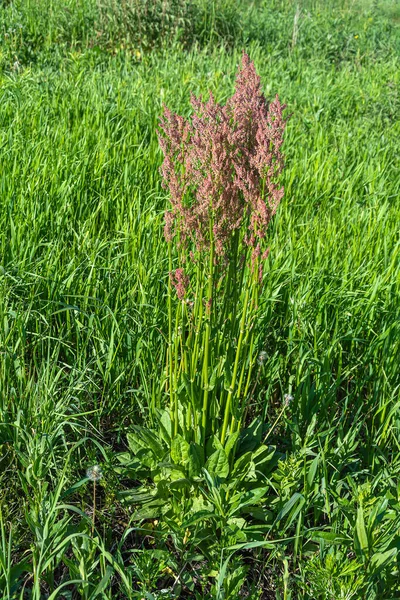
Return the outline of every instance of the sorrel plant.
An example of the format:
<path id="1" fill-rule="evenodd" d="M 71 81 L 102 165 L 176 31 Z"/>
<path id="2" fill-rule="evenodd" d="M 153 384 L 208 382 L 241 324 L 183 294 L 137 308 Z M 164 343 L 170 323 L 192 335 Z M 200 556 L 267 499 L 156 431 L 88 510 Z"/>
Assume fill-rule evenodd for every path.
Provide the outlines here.
<path id="1" fill-rule="evenodd" d="M 260 78 L 248 56 L 243 54 L 242 63 L 237 75 L 234 94 L 223 106 L 217 103 L 211 94 L 207 103 L 192 95 L 191 102 L 194 112 L 190 119 L 185 119 L 165 108 L 160 124 L 159 138 L 164 157 L 161 169 L 164 185 L 170 192 L 171 207 L 165 214 L 165 234 L 169 251 L 168 315 L 168 344 L 165 387 L 169 397 L 173 436 L 181 433 L 187 441 L 200 444 L 203 449 L 210 436 L 218 436 L 222 445 L 226 445 L 228 438 L 239 432 L 244 422 L 251 392 L 257 353 L 255 341 L 255 329 L 263 277 L 263 265 L 268 256 L 267 228 L 283 196 L 283 188 L 278 185 L 278 178 L 283 166 L 281 148 L 285 123 L 282 113 L 285 107 L 278 98 L 268 103 L 261 90 Z"/>

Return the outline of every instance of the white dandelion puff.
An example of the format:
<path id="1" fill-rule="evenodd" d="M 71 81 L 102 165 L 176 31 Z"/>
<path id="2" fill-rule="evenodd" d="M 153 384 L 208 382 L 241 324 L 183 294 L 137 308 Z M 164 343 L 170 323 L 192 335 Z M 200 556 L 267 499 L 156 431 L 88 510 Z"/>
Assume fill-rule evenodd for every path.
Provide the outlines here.
<path id="1" fill-rule="evenodd" d="M 258 356 L 257 361 L 260 366 L 262 366 L 266 363 L 268 356 L 268 355 L 266 351 L 261 351 Z"/>
<path id="2" fill-rule="evenodd" d="M 284 402 L 285 406 L 289 406 L 292 401 L 293 401 L 294 397 L 290 394 L 285 394 L 284 397 Z"/>
<path id="3" fill-rule="evenodd" d="M 101 467 L 99 465 L 95 465 L 93 466 L 88 468 L 86 472 L 86 476 L 92 481 L 94 482 L 99 481 L 102 477 L 103 475 Z"/>

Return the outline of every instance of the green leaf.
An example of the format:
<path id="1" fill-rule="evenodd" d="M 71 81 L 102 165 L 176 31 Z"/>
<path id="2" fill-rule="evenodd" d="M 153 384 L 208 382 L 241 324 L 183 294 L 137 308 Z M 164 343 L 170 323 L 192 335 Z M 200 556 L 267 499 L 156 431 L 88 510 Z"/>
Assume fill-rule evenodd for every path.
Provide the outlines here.
<path id="1" fill-rule="evenodd" d="M 272 446 L 261 445 L 260 447 L 255 450 L 252 456 L 252 460 L 255 464 L 256 470 L 266 474 L 272 470 L 282 456 L 282 454 L 276 451 L 276 447 Z"/>
<path id="2" fill-rule="evenodd" d="M 158 500 L 160 501 L 153 502 L 142 507 L 133 513 L 131 519 L 135 521 L 139 520 L 160 518 L 162 516 L 163 512 L 168 505 L 164 500 Z"/>
<path id="3" fill-rule="evenodd" d="M 385 552 L 379 553 L 374 553 L 371 559 L 371 566 L 375 573 L 376 574 L 386 567 L 390 562 L 394 562 L 398 551 L 396 547 L 390 549 Z"/>
<path id="4" fill-rule="evenodd" d="M 230 453 L 235 446 L 239 437 L 241 431 L 237 431 L 229 436 L 227 442 L 226 440 L 225 448 L 225 452 L 228 458 L 229 458 Z"/>
<path id="5" fill-rule="evenodd" d="M 234 464 L 233 472 L 232 477 L 240 480 L 244 478 L 248 471 L 252 462 L 252 452 L 247 452 L 238 458 Z"/>
<path id="6" fill-rule="evenodd" d="M 223 585 L 223 583 L 226 577 L 227 568 L 230 560 L 233 554 L 232 552 L 221 565 L 220 571 L 219 571 L 217 580 L 216 581 L 216 600 L 225 600 L 225 595 Z M 222 563 L 222 558 L 221 561 Z"/>
<path id="7" fill-rule="evenodd" d="M 212 454 L 207 461 L 206 466 L 207 471 L 212 475 L 216 475 L 222 478 L 226 478 L 229 473 L 229 463 L 225 452 L 223 449 L 219 449 Z"/>
<path id="8" fill-rule="evenodd" d="M 25 560 L 11 567 L 8 573 L 9 579 L 11 583 L 15 583 L 19 580 L 20 576 L 24 573 L 32 573 L 33 569 L 32 565 L 29 561 Z"/>
<path id="9" fill-rule="evenodd" d="M 191 485 L 192 485 L 190 481 L 186 478 L 181 478 L 173 481 L 169 484 L 169 489 L 172 491 L 179 491 L 185 489 L 190 489 Z"/>
<path id="10" fill-rule="evenodd" d="M 189 460 L 189 445 L 187 441 L 178 433 L 173 439 L 171 445 L 171 458 L 173 462 L 186 468 Z"/>
<path id="11" fill-rule="evenodd" d="M 129 502 L 133 504 L 144 504 L 153 501 L 155 498 L 156 493 L 156 489 L 152 492 L 141 490 L 141 488 L 133 488 L 135 489 L 125 490 L 117 492 L 117 498 L 125 502 Z"/>
<path id="12" fill-rule="evenodd" d="M 241 514 L 249 515 L 249 516 L 257 521 L 260 521 L 266 523 L 272 523 L 274 514 L 269 510 L 256 506 L 248 505 L 241 510 Z"/>
<path id="13" fill-rule="evenodd" d="M 292 495 L 292 496 L 289 500 L 284 506 L 279 513 L 276 519 L 276 523 L 282 520 L 284 516 L 290 513 L 288 519 L 286 523 L 285 528 L 289 527 L 300 511 L 305 502 L 305 499 L 303 495 L 297 492 Z"/>
<path id="14" fill-rule="evenodd" d="M 147 448 L 143 441 L 141 437 L 136 433 L 131 432 L 127 434 L 127 439 L 130 450 L 135 454 L 144 449 L 147 450 Z"/>
<path id="15" fill-rule="evenodd" d="M 242 518 L 238 517 L 232 517 L 228 519 L 227 524 L 235 526 L 241 529 L 243 529 L 246 525 L 246 520 Z"/>
<path id="16" fill-rule="evenodd" d="M 170 446 L 172 437 L 172 423 L 170 415 L 168 410 L 164 410 L 159 417 L 160 435 L 165 442 Z"/>
<path id="17" fill-rule="evenodd" d="M 77 579 L 75 580 L 70 580 L 61 584 L 61 585 L 57 587 L 57 588 L 51 595 L 47 597 L 48 599 L 49 600 L 58 600 L 56 599 L 62 597 L 60 594 L 60 590 L 67 586 L 68 585 L 79 584 L 83 583 L 81 579 Z"/>
<path id="18" fill-rule="evenodd" d="M 181 465 L 170 462 L 160 462 L 162 463 L 158 463 L 158 467 L 161 469 L 161 473 L 167 477 L 173 472 L 177 473 L 181 476 L 185 474 L 185 468 Z"/>
<path id="19" fill-rule="evenodd" d="M 322 540 L 329 544 L 340 544 L 348 542 L 347 538 L 344 538 L 338 535 L 337 533 L 329 531 L 315 531 L 311 536 L 311 540 L 318 542 Z"/>
<path id="20" fill-rule="evenodd" d="M 311 488 L 316 474 L 319 462 L 319 455 L 317 455 L 313 460 L 310 466 L 307 476 L 307 483 L 309 488 Z"/>
<path id="21" fill-rule="evenodd" d="M 64 492 L 60 495 L 62 499 L 73 493 L 83 485 L 88 483 L 88 478 L 86 477 L 74 484 Z"/>
<path id="22" fill-rule="evenodd" d="M 362 505 L 360 504 L 357 509 L 357 513 L 355 539 L 356 547 L 363 556 L 368 550 L 369 545 L 368 543 L 368 539 L 365 527 L 364 517 Z"/>
<path id="23" fill-rule="evenodd" d="M 156 459 L 161 460 L 165 453 L 164 447 L 158 437 L 158 435 L 155 431 L 138 426 L 134 426 L 133 431 L 127 434 L 128 443 L 129 447 L 134 454 L 139 454 L 142 450 L 146 453 L 150 450 Z"/>
<path id="24" fill-rule="evenodd" d="M 220 367 L 217 365 L 214 369 L 209 380 L 209 383 L 208 388 L 210 391 L 214 389 L 216 384 L 218 371 Z"/>
<path id="25" fill-rule="evenodd" d="M 108 564 L 105 570 L 105 573 L 98 585 L 97 585 L 95 589 L 90 596 L 89 600 L 93 600 L 97 598 L 106 588 L 109 580 L 113 574 L 114 572 L 114 568 L 109 565 Z"/>
<path id="26" fill-rule="evenodd" d="M 237 450 L 237 454 L 240 455 L 245 453 L 249 451 L 253 451 L 261 444 L 263 429 L 263 424 L 260 418 L 255 418 L 250 426 L 242 431 L 240 436 L 238 445 Z"/>
<path id="27" fill-rule="evenodd" d="M 212 445 L 215 450 L 225 450 L 218 436 L 216 435 L 214 435 L 212 439 Z"/>
<path id="28" fill-rule="evenodd" d="M 190 515 L 183 521 L 182 525 L 182 529 L 185 529 L 198 522 L 201 521 L 207 520 L 214 515 L 214 513 L 208 510 L 200 510 Z"/>
<path id="29" fill-rule="evenodd" d="M 237 544 L 230 546 L 226 547 L 225 550 L 243 550 L 257 548 L 262 547 L 270 549 L 274 549 L 275 548 L 274 544 L 275 544 L 282 541 L 283 540 L 280 540 L 276 541 L 262 541 L 248 542 L 241 544 Z M 288 538 L 291 539 L 293 538 Z"/>
<path id="30" fill-rule="evenodd" d="M 163 446 L 162 442 L 159 438 L 158 433 L 152 430 L 144 428 L 141 428 L 141 434 L 144 441 L 154 454 L 157 459 L 162 460 L 165 454 L 165 449 Z"/>
<path id="31" fill-rule="evenodd" d="M 196 477 L 200 475 L 201 470 L 203 466 L 203 455 L 201 447 L 197 444 L 192 442 L 189 446 L 188 467 L 188 474 L 190 478 Z"/>
<path id="32" fill-rule="evenodd" d="M 258 503 L 262 499 L 265 497 L 269 490 L 269 487 L 261 487 L 254 489 L 250 490 L 244 493 L 240 492 L 234 495 L 232 499 L 232 503 L 238 500 L 240 501 L 239 505 L 233 510 L 232 515 L 239 511 L 243 508 L 249 505 L 254 505 Z"/>

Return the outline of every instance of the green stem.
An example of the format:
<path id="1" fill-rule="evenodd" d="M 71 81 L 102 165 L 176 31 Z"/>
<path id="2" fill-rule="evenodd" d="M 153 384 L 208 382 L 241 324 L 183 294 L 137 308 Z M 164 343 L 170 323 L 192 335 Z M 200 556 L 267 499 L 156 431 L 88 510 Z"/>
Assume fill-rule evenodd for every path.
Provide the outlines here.
<path id="1" fill-rule="evenodd" d="M 93 510 L 92 529 L 92 538 L 94 534 L 95 525 L 96 511 L 96 482 L 94 479 L 93 484 Z"/>
<path id="2" fill-rule="evenodd" d="M 248 407 L 248 403 L 251 399 L 254 389 L 248 400 L 247 399 L 253 371 L 253 367 L 255 362 L 253 354 L 254 352 L 254 337 L 255 318 L 257 311 L 259 299 L 258 291 L 259 291 L 258 283 L 256 279 L 258 276 L 258 262 L 256 263 L 256 276 L 253 282 L 253 293 L 251 305 L 251 315 L 252 323 L 249 329 L 251 332 L 249 350 L 249 364 L 245 387 L 244 389 L 243 396 L 244 404 L 241 417 L 238 423 L 238 429 L 243 421 L 243 415 L 247 414 Z M 241 374 L 240 389 L 241 390 L 244 374 L 244 369 Z M 257 375 L 256 382 L 258 379 L 258 373 Z M 247 336 L 246 338 L 246 344 L 247 342 Z"/>
<path id="3" fill-rule="evenodd" d="M 236 380 L 242 345 L 244 334 L 245 336 L 245 327 L 247 315 L 247 310 L 249 299 L 249 288 L 247 288 L 245 298 L 240 328 L 239 338 L 236 353 L 234 367 L 231 383 L 226 401 L 224 419 L 221 435 L 221 443 L 224 444 L 228 425 L 228 421 L 230 416 L 231 410 L 232 399 L 235 388 Z"/>
<path id="4" fill-rule="evenodd" d="M 282 416 L 285 411 L 287 407 L 285 403 L 284 405 L 278 416 L 274 422 L 270 429 L 266 435 L 263 441 L 264 445 L 265 444 L 268 438 L 274 429 L 276 425 Z"/>
<path id="5" fill-rule="evenodd" d="M 198 420 L 201 407 L 197 405 L 195 394 L 195 382 L 198 366 L 199 342 L 202 329 L 203 311 L 203 300 L 202 277 L 202 272 L 198 263 L 197 268 L 197 279 L 195 303 L 194 307 L 192 328 L 194 335 L 193 349 L 191 349 L 190 368 L 191 396 L 193 411 L 193 419 L 194 425 L 195 439 L 199 444 L 202 440 L 197 438 L 198 428 Z"/>
<path id="6" fill-rule="evenodd" d="M 207 292 L 207 302 L 206 311 L 207 321 L 206 325 L 204 349 L 203 370 L 203 383 L 204 389 L 202 415 L 202 442 L 205 443 L 206 437 L 208 410 L 209 380 L 208 378 L 209 364 L 210 342 L 211 327 L 212 305 L 213 282 L 214 264 L 214 250 L 213 227 L 213 221 L 211 217 L 210 222 L 210 251 L 209 270 Z"/>
<path id="7" fill-rule="evenodd" d="M 171 280 L 170 275 L 168 277 L 168 339 L 167 362 L 167 382 L 169 378 L 170 409 L 170 415 L 173 423 L 173 408 L 174 404 L 173 381 L 173 369 L 172 346 L 172 291 Z M 171 242 L 168 242 L 169 275 L 172 272 L 172 255 Z"/>
<path id="8" fill-rule="evenodd" d="M 177 308 L 176 313 L 175 326 L 174 345 L 174 370 L 173 374 L 174 406 L 174 435 L 176 436 L 178 433 L 179 418 L 177 389 L 178 387 L 178 381 L 182 365 L 178 363 L 178 359 L 179 337 L 178 333 L 179 327 L 179 311 Z"/>

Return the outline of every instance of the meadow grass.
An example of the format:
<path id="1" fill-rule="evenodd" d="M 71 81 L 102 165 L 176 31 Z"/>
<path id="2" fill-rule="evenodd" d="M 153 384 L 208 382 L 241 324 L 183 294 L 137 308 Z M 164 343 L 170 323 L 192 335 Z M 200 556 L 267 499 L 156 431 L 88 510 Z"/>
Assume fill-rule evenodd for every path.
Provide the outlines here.
<path id="1" fill-rule="evenodd" d="M 0 6 L 0 389 L 0 587 L 4 598 L 276 598 L 399 598 L 400 514 L 399 510 L 400 342 L 399 16 L 395 2 L 263 2 L 245 5 L 234 2 L 195 3 L 201 14 L 215 16 L 200 27 L 154 30 L 149 19 L 146 42 L 134 36 L 135 13 L 128 31 L 109 2 L 99 14 L 100 3 L 71 1 L 70 14 L 58 3 L 18 1 Z M 201 485 L 210 515 L 198 515 L 185 496 L 164 516 L 159 506 L 147 513 L 131 490 L 144 483 L 138 467 L 121 472 L 117 454 L 127 451 L 127 435 L 134 425 L 154 426 L 151 407 L 161 401 L 168 330 L 167 299 L 168 253 L 163 234 L 163 214 L 168 202 L 158 169 L 162 160 L 156 133 L 163 103 L 180 114 L 189 114 L 189 92 L 206 94 L 210 89 L 221 102 L 233 93 L 234 76 L 244 47 L 256 64 L 267 97 L 281 96 L 291 115 L 285 135 L 284 198 L 268 232 L 270 248 L 255 344 L 268 357 L 257 378 L 248 418 L 261 417 L 277 459 L 259 483 L 267 489 L 261 508 L 232 514 L 233 491 L 226 482 L 204 479 Z M 102 466 L 103 476 L 97 487 L 95 532 L 92 536 L 93 489 L 84 472 L 96 463 Z M 109 25 L 94 44 L 92 29 L 102 15 Z M 294 399 L 272 430 L 287 392 Z"/>

